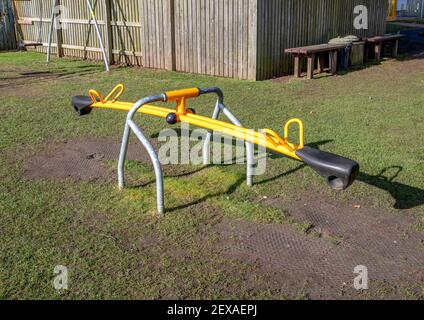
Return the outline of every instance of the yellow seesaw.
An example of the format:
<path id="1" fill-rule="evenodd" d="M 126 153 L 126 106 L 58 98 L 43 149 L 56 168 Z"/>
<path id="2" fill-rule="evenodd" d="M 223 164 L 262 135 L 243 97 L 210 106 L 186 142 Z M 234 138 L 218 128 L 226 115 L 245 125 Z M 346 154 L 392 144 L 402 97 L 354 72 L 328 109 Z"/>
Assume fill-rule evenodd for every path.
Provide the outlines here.
<path id="1" fill-rule="evenodd" d="M 104 98 L 97 90 L 89 90 L 89 96 L 76 96 L 72 98 L 72 104 L 79 115 L 88 115 L 93 108 L 119 110 L 128 112 L 121 149 L 118 168 L 119 187 L 124 188 L 124 165 L 130 131 L 133 131 L 146 148 L 152 160 L 155 169 L 156 179 L 158 212 L 164 213 L 163 186 L 163 178 L 162 169 L 156 153 L 150 143 L 133 120 L 134 114 L 139 113 L 164 118 L 168 124 L 174 124 L 182 122 L 212 131 L 226 134 L 242 140 L 246 142 L 247 158 L 247 178 L 248 184 L 252 184 L 253 145 L 257 145 L 299 161 L 303 161 L 324 177 L 331 187 L 336 190 L 343 190 L 350 186 L 355 179 L 359 171 L 359 164 L 352 160 L 305 146 L 304 141 L 304 126 L 302 121 L 298 119 L 293 119 L 287 122 L 284 128 L 284 137 L 280 137 L 277 133 L 269 129 L 264 129 L 259 132 L 254 130 L 244 128 L 239 121 L 224 104 L 222 91 L 218 88 L 192 88 L 166 92 L 156 96 L 146 97 L 134 103 L 118 101 L 126 89 L 120 83 Z M 187 107 L 187 101 L 204 94 L 216 94 L 218 98 L 212 118 L 199 115 L 192 109 Z M 299 144 L 289 142 L 289 128 L 296 123 L 299 127 Z M 176 105 L 174 109 L 152 105 L 155 102 L 175 102 Z M 217 120 L 221 111 L 232 123 Z M 209 143 L 210 135 L 204 143 Z M 209 157 L 205 157 L 205 163 L 207 162 Z"/>

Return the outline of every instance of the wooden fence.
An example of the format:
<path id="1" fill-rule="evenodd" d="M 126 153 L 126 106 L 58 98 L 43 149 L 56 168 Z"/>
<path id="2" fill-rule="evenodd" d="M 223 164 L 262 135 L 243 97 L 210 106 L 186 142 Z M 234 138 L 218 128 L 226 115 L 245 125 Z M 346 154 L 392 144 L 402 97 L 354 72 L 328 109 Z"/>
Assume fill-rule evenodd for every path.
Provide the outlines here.
<path id="1" fill-rule="evenodd" d="M 255 79 L 256 57 L 256 33 L 257 5 L 256 1 L 240 0 L 176 0 L 174 9 L 175 15 L 175 46 L 176 70 L 181 71 L 244 79 Z"/>
<path id="2" fill-rule="evenodd" d="M 335 36 L 353 34 L 361 36 L 383 34 L 385 30 L 385 24 L 388 0 L 94 0 L 96 14 L 111 62 L 156 68 L 244 79 L 260 80 L 282 75 L 291 71 L 292 59 L 284 54 L 284 49 L 290 47 L 322 43 Z M 59 0 L 63 8 L 60 15 L 63 28 L 55 33 L 53 53 L 57 53 L 58 42 L 64 55 L 84 58 L 101 59 L 99 45 L 85 0 Z M 34 0 L 30 1 L 15 1 L 19 25 L 18 31 L 19 37 L 27 42 L 40 42 L 44 45 L 34 49 L 45 53 L 47 41 L 51 10 L 51 0 Z M 353 26 L 355 5 L 364 5 L 368 8 L 369 28 L 365 30 L 356 30 Z"/>
<path id="3" fill-rule="evenodd" d="M 0 0 L 0 50 L 9 50 L 16 49 L 16 43 L 14 25 L 14 20 L 13 9 L 11 0 Z"/>
<path id="4" fill-rule="evenodd" d="M 95 1 L 94 6 L 101 33 L 109 53 L 111 62 L 124 63 L 132 65 L 142 65 L 140 12 L 135 1 L 117 0 Z M 90 18 L 90 14 L 85 0 L 60 0 L 61 9 L 60 16 L 62 28 L 53 34 L 53 53 L 57 53 L 57 35 L 60 35 L 62 42 L 59 44 L 65 56 L 69 56 L 93 59 L 102 59 L 100 45 L 96 35 L 93 22 Z M 33 0 L 31 1 L 15 1 L 15 11 L 18 18 L 18 38 L 27 43 L 42 43 L 35 50 L 42 52 L 47 52 L 48 35 L 51 18 L 52 0 Z"/>
<path id="5" fill-rule="evenodd" d="M 257 43 L 253 46 L 257 47 L 256 79 L 268 79 L 276 76 L 280 76 L 291 71 L 293 62 L 290 56 L 284 54 L 284 49 L 294 47 L 324 43 L 337 36 L 355 35 L 359 37 L 384 34 L 386 26 L 387 6 L 387 0 L 285 0 L 259 0 L 258 2 Z M 361 4 L 368 8 L 368 30 L 356 30 L 354 26 L 354 7 Z"/>

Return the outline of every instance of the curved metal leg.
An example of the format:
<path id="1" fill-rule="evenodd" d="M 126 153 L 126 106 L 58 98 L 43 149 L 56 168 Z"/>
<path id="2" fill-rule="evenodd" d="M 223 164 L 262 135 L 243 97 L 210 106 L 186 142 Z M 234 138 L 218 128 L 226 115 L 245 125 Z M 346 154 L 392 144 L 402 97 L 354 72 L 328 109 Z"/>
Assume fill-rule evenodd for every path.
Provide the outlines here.
<path id="1" fill-rule="evenodd" d="M 246 163 L 247 169 L 246 167 L 247 185 L 252 187 L 253 183 L 253 177 L 254 155 L 254 146 L 252 143 L 246 142 Z M 225 107 L 225 105 L 222 105 L 222 110 L 223 112 L 232 123 L 240 127 L 243 127 L 239 120 L 230 112 L 228 108 Z"/>
<path id="2" fill-rule="evenodd" d="M 247 185 L 249 186 L 253 186 L 253 178 L 254 156 L 254 145 L 246 141 L 246 157 L 247 169 L 246 167 Z M 218 100 L 215 107 L 213 114 L 212 119 L 217 120 L 219 116 L 221 111 L 225 114 L 225 115 L 233 124 L 238 126 L 243 127 L 241 123 L 229 110 L 225 105 Z M 204 165 L 210 164 L 210 144 L 212 133 L 208 130 L 204 143 L 202 153 L 203 151 L 203 161 Z"/>
<path id="3" fill-rule="evenodd" d="M 118 164 L 118 184 L 120 189 L 123 189 L 125 186 L 124 171 L 124 167 L 128 146 L 130 131 L 130 129 L 128 124 L 126 120 L 125 127 L 123 137 L 121 145 L 120 154 Z"/>
<path id="4" fill-rule="evenodd" d="M 137 137 L 143 145 L 148 152 L 153 164 L 156 178 L 157 205 L 157 209 L 160 215 L 164 213 L 164 194 L 163 190 L 164 188 L 162 168 L 157 154 L 152 145 L 144 135 L 135 123 L 131 119 L 128 122 L 129 127 L 133 130 Z"/>
<path id="5" fill-rule="evenodd" d="M 202 152 L 203 154 L 203 163 L 204 165 L 208 165 L 210 162 L 210 143 L 212 135 L 212 133 L 213 132 L 209 131 L 208 132 L 205 139 Z M 219 105 L 219 101 L 217 101 L 215 107 L 212 117 L 212 119 L 217 120 L 220 114 L 220 112 L 221 110 Z"/>
<path id="6" fill-rule="evenodd" d="M 161 95 L 145 98 L 137 101 L 129 113 L 126 120 L 125 126 L 118 164 L 118 180 L 120 188 L 124 188 L 125 183 L 124 174 L 124 165 L 128 148 L 130 129 L 134 132 L 147 151 L 152 161 L 154 168 L 156 179 L 157 205 L 158 214 L 164 214 L 164 186 L 162 168 L 159 158 L 151 143 L 148 140 L 137 125 L 132 120 L 136 112 L 145 104 L 157 101 L 166 101 L 166 96 Z"/>

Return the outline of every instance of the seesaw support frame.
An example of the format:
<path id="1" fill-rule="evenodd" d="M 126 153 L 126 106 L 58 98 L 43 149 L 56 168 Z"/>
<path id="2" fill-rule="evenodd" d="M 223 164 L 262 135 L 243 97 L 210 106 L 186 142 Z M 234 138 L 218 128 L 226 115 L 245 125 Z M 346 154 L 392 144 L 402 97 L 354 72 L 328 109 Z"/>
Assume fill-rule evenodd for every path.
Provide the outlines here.
<path id="1" fill-rule="evenodd" d="M 117 101 L 124 91 L 124 85 L 118 85 L 104 98 L 95 90 L 89 90 L 89 96 L 76 96 L 72 98 L 72 104 L 79 115 L 89 114 L 93 108 L 120 110 L 128 112 L 125 124 L 118 165 L 118 181 L 120 189 L 125 187 L 124 168 L 130 133 L 133 132 L 146 149 L 153 164 L 156 178 L 157 208 L 160 214 L 164 214 L 164 187 L 162 167 L 157 154 L 153 147 L 140 128 L 134 121 L 135 113 L 141 113 L 166 119 L 167 123 L 172 125 L 179 122 L 183 122 L 209 130 L 202 149 L 204 164 L 209 164 L 211 131 L 217 131 L 245 141 L 246 145 L 247 171 L 247 184 L 251 186 L 253 182 L 254 154 L 254 144 L 263 147 L 298 161 L 302 161 L 308 165 L 325 179 L 333 190 L 343 190 L 349 187 L 354 181 L 359 171 L 359 163 L 343 157 L 306 146 L 304 140 L 304 126 L 302 121 L 296 118 L 289 120 L 284 127 L 284 137 L 279 136 L 274 130 L 264 129 L 260 132 L 245 128 L 224 104 L 222 91 L 218 88 L 192 88 L 166 92 L 156 96 L 147 97 L 139 100 L 134 104 L 127 102 Z M 216 94 L 218 98 L 213 113 L 212 118 L 199 115 L 192 109 L 187 108 L 187 100 L 211 93 Z M 299 144 L 290 142 L 289 135 L 289 130 L 293 124 L 298 125 L 299 129 Z M 154 102 L 176 102 L 175 110 L 150 104 Z M 231 123 L 217 120 L 221 112 L 229 119 Z"/>
<path id="2" fill-rule="evenodd" d="M 120 189 L 125 188 L 125 179 L 124 168 L 129 141 L 130 132 L 133 131 L 136 136 L 145 148 L 148 153 L 153 165 L 155 174 L 156 184 L 157 209 L 159 214 L 164 214 L 164 191 L 163 170 L 158 156 L 153 146 L 143 133 L 139 126 L 134 121 L 134 116 L 145 105 L 156 102 L 164 102 L 169 101 L 165 93 L 160 95 L 148 97 L 138 100 L 131 109 L 127 116 L 120 150 L 120 154 L 118 164 L 118 184 Z M 236 126 L 243 127 L 241 123 L 224 104 L 222 93 L 210 90 L 207 92 L 202 92 L 199 94 L 216 93 L 218 97 L 213 114 L 212 119 L 217 120 L 221 112 Z M 247 185 L 252 187 L 253 183 L 254 149 L 253 144 L 246 141 L 246 157 L 247 167 L 246 171 L 247 179 Z M 210 161 L 210 143 L 212 134 L 209 129 L 202 149 L 203 157 L 203 162 L 206 166 Z"/>

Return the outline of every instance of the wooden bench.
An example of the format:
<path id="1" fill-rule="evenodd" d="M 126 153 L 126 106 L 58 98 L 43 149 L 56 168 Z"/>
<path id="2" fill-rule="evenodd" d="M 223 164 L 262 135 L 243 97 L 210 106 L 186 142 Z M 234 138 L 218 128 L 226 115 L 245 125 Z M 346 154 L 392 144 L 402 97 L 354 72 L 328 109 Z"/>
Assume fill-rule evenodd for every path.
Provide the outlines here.
<path id="1" fill-rule="evenodd" d="M 387 42 L 392 42 L 394 43 L 393 52 L 393 57 L 397 57 L 398 53 L 399 40 L 405 36 L 401 34 L 397 34 L 395 35 L 378 36 L 367 38 L 362 39 L 366 41 L 367 47 L 372 46 L 374 46 L 375 57 L 376 63 L 380 62 L 382 56 L 382 52 L 384 47 L 384 43 Z"/>
<path id="2" fill-rule="evenodd" d="M 335 74 L 337 70 L 337 56 L 339 51 L 347 46 L 343 44 L 319 44 L 321 45 L 305 46 L 306 47 L 290 48 L 285 50 L 285 53 L 292 54 L 295 60 L 294 65 L 294 76 L 298 78 L 301 76 L 301 58 L 306 57 L 307 59 L 307 79 L 313 79 L 314 74 L 315 58 L 318 57 L 318 71 L 319 73 L 323 72 L 324 67 L 325 55 L 329 55 L 330 66 L 330 70 L 331 74 Z"/>

